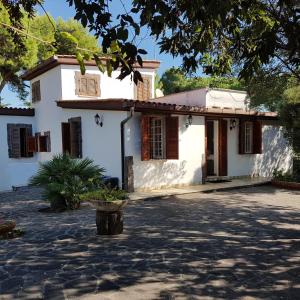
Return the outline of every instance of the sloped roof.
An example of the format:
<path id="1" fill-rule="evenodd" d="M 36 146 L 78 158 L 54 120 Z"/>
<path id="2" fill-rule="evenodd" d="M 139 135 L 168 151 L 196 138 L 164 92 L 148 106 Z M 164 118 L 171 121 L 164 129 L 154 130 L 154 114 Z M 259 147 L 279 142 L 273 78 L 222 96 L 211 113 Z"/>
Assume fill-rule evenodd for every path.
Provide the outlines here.
<path id="1" fill-rule="evenodd" d="M 34 116 L 35 114 L 35 110 L 32 108 L 19 108 L 7 107 L 3 107 L 5 108 L 0 108 L 0 115 L 20 116 Z"/>
<path id="2" fill-rule="evenodd" d="M 55 67 L 59 65 L 79 65 L 79 64 L 75 56 L 71 55 L 56 55 L 42 62 L 35 67 L 27 71 L 22 75 L 22 79 L 25 80 L 31 80 L 36 77 Z M 143 60 L 143 69 L 155 69 L 159 68 L 160 64 L 160 62 L 156 60 Z M 85 65 L 88 66 L 97 66 L 95 60 L 88 60 L 90 61 L 85 61 Z M 104 57 L 100 59 L 104 64 L 109 59 Z M 140 69 L 141 69 L 140 65 L 136 64 L 135 63 L 135 68 Z"/>
<path id="3" fill-rule="evenodd" d="M 240 109 L 222 108 L 210 108 L 195 106 L 178 105 L 169 103 L 165 103 L 148 101 L 144 101 L 124 99 L 115 99 L 112 98 L 108 99 L 100 99 L 78 100 L 69 100 L 57 101 L 57 106 L 62 108 L 75 109 L 106 110 L 121 111 L 129 111 L 133 106 L 137 112 L 150 113 L 163 113 L 170 114 L 193 115 L 197 115 L 211 117 L 220 117 L 237 118 L 242 117 L 252 119 L 264 119 L 275 120 L 278 118 L 277 113 L 269 112 L 260 112 L 252 110 L 247 111 Z"/>

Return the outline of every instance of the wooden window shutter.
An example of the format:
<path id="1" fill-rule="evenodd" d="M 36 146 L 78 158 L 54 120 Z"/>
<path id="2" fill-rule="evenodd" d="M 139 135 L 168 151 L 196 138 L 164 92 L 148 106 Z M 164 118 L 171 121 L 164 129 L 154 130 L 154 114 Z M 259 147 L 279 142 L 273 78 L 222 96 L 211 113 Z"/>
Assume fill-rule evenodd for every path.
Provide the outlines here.
<path id="1" fill-rule="evenodd" d="M 262 126 L 261 121 L 256 120 L 256 121 L 253 122 L 253 153 L 256 154 L 261 154 L 262 152 Z"/>
<path id="2" fill-rule="evenodd" d="M 152 76 L 143 75 L 142 78 L 143 78 L 143 82 L 139 81 L 135 88 L 135 99 L 138 100 L 145 101 L 150 99 L 151 97 L 151 84 Z"/>
<path id="3" fill-rule="evenodd" d="M 178 117 L 167 117 L 166 120 L 166 158 L 169 159 L 179 159 L 179 121 Z"/>
<path id="4" fill-rule="evenodd" d="M 37 147 L 36 138 L 35 136 L 28 136 L 27 139 L 27 152 L 28 152 L 32 153 L 37 151 Z"/>
<path id="5" fill-rule="evenodd" d="M 40 81 L 39 80 L 32 83 L 32 102 L 36 102 L 41 100 L 40 82 Z"/>
<path id="6" fill-rule="evenodd" d="M 100 95 L 100 75 L 94 74 L 87 74 L 83 75 L 79 72 L 75 72 L 75 94 L 79 96 L 90 96 L 99 97 Z"/>
<path id="7" fill-rule="evenodd" d="M 43 135 L 44 136 L 39 136 L 39 151 L 42 152 L 48 152 L 47 149 L 47 136 Z"/>
<path id="8" fill-rule="evenodd" d="M 144 161 L 150 160 L 151 155 L 150 138 L 150 121 L 151 117 L 150 116 L 142 115 L 141 120 L 141 160 Z"/>
<path id="9" fill-rule="evenodd" d="M 81 122 L 81 118 L 79 117 L 75 117 L 77 118 L 73 118 L 69 119 L 70 127 L 70 139 L 71 149 L 70 153 L 72 157 L 77 158 L 82 158 L 82 135 Z"/>
<path id="10" fill-rule="evenodd" d="M 238 144 L 239 150 L 239 154 L 245 154 L 245 121 L 241 119 L 239 121 L 239 140 Z"/>
<path id="11" fill-rule="evenodd" d="M 20 130 L 18 125 L 16 124 L 7 124 L 7 132 L 8 148 L 8 152 L 9 158 L 17 158 L 21 157 L 21 153 L 20 136 Z"/>
<path id="12" fill-rule="evenodd" d="M 228 129 L 227 120 L 222 119 L 220 120 L 219 121 L 219 176 L 227 176 L 228 174 Z"/>
<path id="13" fill-rule="evenodd" d="M 41 133 L 40 132 L 36 132 L 35 134 L 36 146 L 36 152 L 39 152 L 39 138 L 41 135 Z"/>
<path id="14" fill-rule="evenodd" d="M 50 131 L 46 131 L 48 132 L 44 132 L 44 136 L 46 136 L 46 146 L 47 152 L 51 152 L 51 142 Z"/>
<path id="15" fill-rule="evenodd" d="M 32 138 L 32 125 L 30 124 L 25 124 L 24 126 L 26 129 L 26 152 L 28 152 L 24 155 L 27 157 L 31 157 L 33 156 L 33 152 L 35 151 L 29 151 L 28 148 L 29 150 L 28 145 L 28 140 L 31 136 Z"/>
<path id="16" fill-rule="evenodd" d="M 62 125 L 62 150 L 64 154 L 70 154 L 71 152 L 70 132 L 70 123 L 65 122 L 65 123 L 60 124 Z"/>

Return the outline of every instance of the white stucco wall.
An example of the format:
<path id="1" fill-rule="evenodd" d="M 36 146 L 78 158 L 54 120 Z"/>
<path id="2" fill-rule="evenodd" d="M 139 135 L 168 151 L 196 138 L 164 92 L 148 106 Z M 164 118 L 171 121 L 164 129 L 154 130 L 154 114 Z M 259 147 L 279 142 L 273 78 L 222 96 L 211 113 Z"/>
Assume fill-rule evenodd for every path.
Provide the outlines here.
<path id="1" fill-rule="evenodd" d="M 70 117 L 81 117 L 82 123 L 82 135 L 83 157 L 88 157 L 92 159 L 99 165 L 107 170 L 106 175 L 118 177 L 121 181 L 121 155 L 120 122 L 128 116 L 127 112 L 63 109 L 56 105 L 56 100 L 79 99 L 75 94 L 75 72 L 80 69 L 75 66 L 58 66 L 33 80 L 41 80 L 41 101 L 33 104 L 36 111 L 34 132 L 41 132 L 50 131 L 51 137 L 51 153 L 37 153 L 32 162 L 49 160 L 55 154 L 62 152 L 61 122 L 67 122 Z M 134 167 L 135 189 L 156 188 L 166 186 L 202 183 L 202 166 L 204 162 L 205 144 L 205 118 L 193 116 L 193 124 L 186 129 L 186 116 L 179 116 L 179 160 L 161 160 L 141 161 L 140 113 L 136 113 L 133 119 L 126 124 L 126 155 L 134 156 Z M 255 175 L 270 176 L 276 166 L 287 170 L 291 165 L 290 151 L 283 138 L 282 130 L 278 127 L 273 127 L 269 124 L 263 127 L 263 154 L 251 155 L 238 155 L 238 126 L 230 132 L 228 123 L 228 176 L 234 176 Z M 179 93 L 174 96 L 159 98 L 155 101 L 188 105 L 230 107 L 238 107 L 244 105 L 245 93 L 217 91 L 209 91 L 203 89 L 184 93 Z M 102 74 L 94 67 L 87 67 L 87 73 L 99 72 L 101 76 L 101 98 L 133 98 L 134 88 L 130 83 L 128 77 L 122 81 L 108 77 Z M 94 117 L 96 113 L 104 116 L 104 124 L 102 128 L 95 124 Z M 14 175 L 15 185 L 19 185 L 22 180 L 24 172 L 21 171 Z M 9 170 L 23 168 L 18 159 L 17 165 Z M 33 173 L 33 166 L 27 165 L 26 170 Z M 11 171 L 7 171 L 7 179 L 12 175 Z M 149 74 L 154 71 L 143 70 Z M 27 158 L 25 163 L 32 163 Z"/>
<path id="2" fill-rule="evenodd" d="M 43 161 L 51 159 L 53 155 L 62 153 L 62 143 L 61 122 L 67 122 L 70 117 L 82 117 L 82 147 L 83 157 L 88 157 L 96 161 L 94 162 L 108 170 L 108 175 L 120 177 L 121 156 L 120 151 L 120 123 L 123 116 L 127 117 L 125 112 L 98 111 L 94 110 L 83 110 L 63 109 L 56 106 L 56 100 L 61 99 L 63 93 L 69 90 L 74 91 L 73 87 L 69 88 L 65 87 L 61 88 L 71 78 L 67 78 L 60 65 L 36 78 L 35 80 L 40 80 L 41 92 L 41 101 L 34 103 L 33 105 L 36 115 L 36 132 L 41 132 L 50 131 L 51 145 L 51 152 L 45 152 L 37 153 L 36 156 L 39 161 Z M 101 128 L 95 124 L 94 117 L 96 113 L 104 116 L 104 126 Z M 74 76 L 69 74 L 72 78 L 71 83 L 75 82 Z"/>
<path id="3" fill-rule="evenodd" d="M 109 111 L 82 110 L 72 109 L 61 109 L 61 113 L 59 123 L 63 122 L 67 122 L 69 118 L 76 117 L 81 117 L 82 135 L 82 151 L 83 157 L 87 157 L 94 160 L 94 163 L 106 169 L 106 176 L 118 177 L 121 184 L 121 132 L 120 125 L 121 121 L 127 117 L 127 112 Z M 53 153 L 61 153 L 62 149 L 61 140 L 62 142 L 61 132 L 54 137 L 58 140 L 59 147 L 53 149 Z M 103 116 L 103 128 L 95 124 L 94 117 L 96 113 Z"/>
<path id="4" fill-rule="evenodd" d="M 28 184 L 28 179 L 36 172 L 37 168 L 37 159 L 36 155 L 33 157 L 15 159 L 17 158 L 9 158 L 8 155 L 7 128 L 7 124 L 11 123 L 16 124 L 22 123 L 23 124 L 32 124 L 34 133 L 35 128 L 34 119 L 33 117 L 17 116 L 8 116 L 0 115 L 0 172 L 0 191 L 11 190 L 12 186 L 23 186 Z"/>
<path id="5" fill-rule="evenodd" d="M 246 110 L 246 105 L 245 101 L 247 96 L 246 92 L 240 91 L 229 90 L 215 89 L 209 89 L 206 95 L 206 106 L 209 107 L 214 107 L 212 106 L 223 108 L 235 108 L 239 109 Z"/>
<path id="6" fill-rule="evenodd" d="M 246 106 L 245 101 L 247 96 L 246 92 L 241 91 L 229 90 L 217 89 L 203 88 L 201 89 L 197 89 L 190 91 L 182 92 L 168 95 L 154 99 L 153 101 L 157 102 L 172 103 L 170 104 L 184 105 L 205 107 L 236 108 L 246 110 Z"/>
<path id="7" fill-rule="evenodd" d="M 265 122 L 262 129 L 263 130 L 262 143 L 262 154 L 244 154 L 242 155 L 238 154 L 238 124 L 235 129 L 231 130 L 228 127 L 228 175 L 231 176 L 245 176 L 243 175 L 270 177 L 276 167 L 286 171 L 290 170 L 292 166 L 292 152 L 285 139 L 283 133 L 283 128 L 274 123 L 269 123 Z"/>
<path id="8" fill-rule="evenodd" d="M 196 106 L 205 107 L 206 105 L 206 98 L 207 88 L 202 88 L 204 89 L 198 89 L 190 91 L 182 92 L 168 95 L 154 99 L 151 101 L 158 102 L 167 103 L 181 105 Z"/>
<path id="9" fill-rule="evenodd" d="M 106 72 L 104 74 L 99 71 L 97 67 L 93 66 L 86 66 L 86 74 L 96 74 L 100 75 L 100 97 L 97 99 L 117 98 L 134 99 L 134 88 L 135 84 L 131 80 L 130 76 L 128 76 L 122 80 L 117 79 L 121 71 L 113 71 L 112 76 L 113 77 L 109 77 Z M 61 65 L 62 83 L 62 95 L 61 99 L 66 100 L 87 99 L 92 98 L 94 99 L 98 97 L 83 97 L 75 95 L 75 72 L 80 70 L 79 66 Z M 154 70 L 146 69 L 139 69 L 140 73 L 143 75 L 147 75 L 152 76 L 152 93 L 151 97 L 155 96 L 154 95 L 154 82 L 155 74 Z"/>
<path id="10" fill-rule="evenodd" d="M 179 160 L 159 160 L 141 161 L 141 143 L 140 120 L 140 114 L 137 113 L 128 123 L 126 127 L 126 155 L 132 155 L 134 159 L 134 184 L 136 189 L 141 189 L 158 188 L 168 186 L 194 184 L 199 184 L 202 180 L 202 165 L 204 162 L 204 117 L 193 117 L 193 124 L 186 129 L 186 116 L 179 116 Z"/>

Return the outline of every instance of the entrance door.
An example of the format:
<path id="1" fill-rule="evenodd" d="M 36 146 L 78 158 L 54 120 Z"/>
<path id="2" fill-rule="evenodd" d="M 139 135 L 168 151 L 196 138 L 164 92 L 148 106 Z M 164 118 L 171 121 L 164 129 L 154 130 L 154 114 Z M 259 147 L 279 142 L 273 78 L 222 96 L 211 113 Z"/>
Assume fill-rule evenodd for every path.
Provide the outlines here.
<path id="1" fill-rule="evenodd" d="M 225 120 L 221 119 L 220 121 L 219 119 L 219 176 L 227 176 L 228 174 L 228 152 L 227 147 L 228 149 L 227 142 L 227 120 Z"/>
<path id="2" fill-rule="evenodd" d="M 216 163 L 217 165 L 215 149 L 215 121 L 213 120 L 208 120 L 206 123 L 207 144 L 206 147 L 207 147 L 206 151 L 207 169 L 207 176 L 217 176 L 216 171 Z"/>
<path id="3" fill-rule="evenodd" d="M 206 123 L 206 176 L 227 176 L 227 168 L 228 170 L 227 163 L 228 158 L 227 145 L 227 121 L 221 119 L 219 120 L 207 120 Z"/>

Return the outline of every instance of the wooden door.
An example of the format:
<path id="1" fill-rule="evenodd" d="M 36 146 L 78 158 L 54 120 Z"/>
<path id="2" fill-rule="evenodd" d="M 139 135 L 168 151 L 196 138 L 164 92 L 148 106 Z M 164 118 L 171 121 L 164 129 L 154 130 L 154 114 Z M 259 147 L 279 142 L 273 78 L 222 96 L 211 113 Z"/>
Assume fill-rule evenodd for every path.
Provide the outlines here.
<path id="1" fill-rule="evenodd" d="M 215 174 L 215 155 L 214 146 L 215 148 L 214 125 L 215 125 L 213 120 L 207 120 L 206 123 L 206 175 L 209 176 L 215 176 L 218 174 Z"/>
<path id="2" fill-rule="evenodd" d="M 228 129 L 227 120 L 220 119 L 219 122 L 219 176 L 227 176 L 228 174 L 228 150 L 227 135 Z"/>

